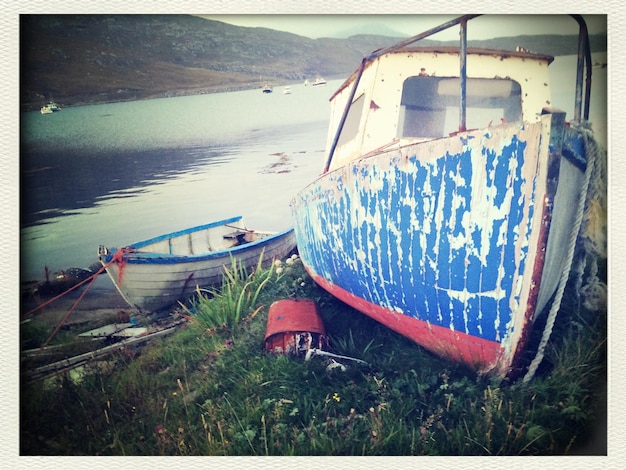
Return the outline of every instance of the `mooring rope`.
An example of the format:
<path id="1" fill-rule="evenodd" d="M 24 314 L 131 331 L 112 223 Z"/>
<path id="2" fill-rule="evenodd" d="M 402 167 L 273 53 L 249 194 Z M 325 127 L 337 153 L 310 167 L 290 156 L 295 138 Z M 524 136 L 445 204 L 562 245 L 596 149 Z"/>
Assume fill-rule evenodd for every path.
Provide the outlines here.
<path id="1" fill-rule="evenodd" d="M 550 338 L 558 312 L 560 308 L 563 295 L 569 276 L 575 252 L 576 242 L 580 232 L 585 212 L 585 207 L 588 202 L 588 192 L 592 177 L 597 178 L 598 169 L 596 168 L 600 159 L 600 149 L 598 144 L 595 140 L 588 123 L 582 123 L 574 127 L 583 137 L 585 152 L 587 159 L 587 167 L 585 173 L 585 177 L 579 199 L 574 225 L 568 242 L 566 263 L 560 278 L 554 300 L 551 307 L 537 352 L 535 357 L 531 363 L 526 374 L 523 379 L 524 383 L 530 382 L 534 376 L 538 367 L 542 361 L 544 356 L 546 346 Z"/>
<path id="2" fill-rule="evenodd" d="M 35 313 L 35 312 L 52 303 L 79 287 L 95 278 L 99 275 L 105 270 L 103 265 L 98 271 L 66 290 L 54 297 L 44 302 L 26 313 L 22 314 L 22 317 L 26 317 L 31 315 Z"/>
<path id="3" fill-rule="evenodd" d="M 576 271 L 577 279 L 575 292 L 582 301 L 583 306 L 592 311 L 597 311 L 606 307 L 608 286 L 598 278 L 598 259 L 607 258 L 607 182 L 608 178 L 606 153 L 602 151 L 594 140 L 590 140 L 589 144 L 597 146 L 594 150 L 596 158 L 594 170 L 588 190 L 583 226 L 581 233 L 582 253 L 579 257 L 578 267 Z M 587 266 L 588 270 L 587 278 L 583 284 L 583 277 Z"/>
<path id="4" fill-rule="evenodd" d="M 42 345 L 37 353 L 38 356 L 45 348 L 58 332 L 67 319 L 68 319 L 78 305 L 89 289 L 94 282 L 97 277 L 94 273 L 94 275 L 90 277 L 91 281 L 85 290 L 81 294 L 54 330 Z"/>
<path id="5" fill-rule="evenodd" d="M 89 284 L 65 315 L 54 330 L 42 345 L 37 353 L 38 356 L 45 348 L 58 332 L 62 326 L 67 320 L 84 297 L 99 275 L 108 267 L 114 263 L 119 262 L 123 262 L 123 256 L 126 251 L 125 249 L 119 249 L 112 257 L 110 261 L 99 268 L 97 272 L 53 298 L 45 302 L 23 315 L 24 317 L 32 314 L 43 307 L 52 303 L 78 287 L 89 281 Z"/>
<path id="6" fill-rule="evenodd" d="M 120 249 L 114 254 L 112 258 L 107 264 L 100 267 L 97 272 L 94 273 L 78 283 L 71 287 L 54 297 L 46 301 L 29 311 L 21 315 L 22 317 L 26 317 L 31 315 L 35 313 L 35 312 L 52 303 L 74 290 L 86 283 L 94 280 L 98 276 L 105 271 L 105 269 L 115 262 L 123 262 L 123 255 L 126 251 L 124 249 Z"/>

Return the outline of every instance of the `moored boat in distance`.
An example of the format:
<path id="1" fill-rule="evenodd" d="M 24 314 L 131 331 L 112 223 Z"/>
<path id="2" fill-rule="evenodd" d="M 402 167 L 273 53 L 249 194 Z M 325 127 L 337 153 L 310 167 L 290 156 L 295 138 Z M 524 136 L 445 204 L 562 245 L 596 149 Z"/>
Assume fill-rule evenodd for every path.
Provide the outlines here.
<path id="1" fill-rule="evenodd" d="M 61 109 L 56 103 L 52 102 L 50 102 L 42 107 L 40 110 L 41 114 L 52 114 L 52 113 L 60 111 Z"/>
<path id="2" fill-rule="evenodd" d="M 312 86 L 325 86 L 327 83 L 325 79 L 321 77 L 317 77 L 315 81 L 313 82 Z"/>
<path id="3" fill-rule="evenodd" d="M 131 306 L 145 312 L 157 311 L 189 297 L 196 291 L 197 286 L 204 287 L 221 285 L 225 267 L 230 268 L 233 262 L 247 269 L 256 267 L 260 261 L 262 266 L 267 266 L 277 259 L 283 259 L 296 250 L 295 236 L 292 228 L 279 232 L 267 232 L 251 230 L 246 227 L 243 218 L 239 216 L 220 221 L 163 235 L 120 248 L 109 249 L 103 246 L 99 247 L 98 256 L 107 273 L 122 296 Z"/>
<path id="4" fill-rule="evenodd" d="M 598 151 L 585 146 L 593 136 L 584 122 L 588 119 L 591 65 L 586 26 L 582 18 L 575 15 L 581 34 L 574 118 L 568 123 L 563 112 L 551 108 L 548 67 L 553 57 L 523 50 L 509 51 L 467 48 L 467 26 L 473 16 L 462 17 L 369 55 L 331 98 L 331 115 L 326 158 L 321 176 L 297 194 L 291 203 L 299 254 L 306 268 L 316 282 L 339 299 L 440 356 L 486 374 L 513 377 L 528 369 L 529 336 L 536 319 L 548 306 L 553 320 L 570 267 L 588 184 L 586 170 Z M 456 25 L 460 28 L 460 45 L 416 47 L 413 43 Z"/>
<path id="5" fill-rule="evenodd" d="M 273 86 L 267 83 L 266 82 L 262 88 L 262 92 L 265 93 L 272 93 L 273 91 Z"/>
<path id="6" fill-rule="evenodd" d="M 286 94 L 291 94 L 292 92 L 292 90 L 290 86 L 287 86 L 283 88 L 283 93 Z"/>

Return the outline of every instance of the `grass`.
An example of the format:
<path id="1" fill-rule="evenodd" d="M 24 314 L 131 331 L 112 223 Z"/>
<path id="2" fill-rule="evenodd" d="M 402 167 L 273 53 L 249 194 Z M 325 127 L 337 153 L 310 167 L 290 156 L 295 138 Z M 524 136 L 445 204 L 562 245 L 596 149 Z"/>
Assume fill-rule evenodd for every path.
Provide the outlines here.
<path id="1" fill-rule="evenodd" d="M 197 298 L 179 311 L 191 320 L 174 335 L 154 341 L 133 354 L 118 353 L 113 371 L 96 370 L 76 383 L 66 374 L 49 383 L 22 384 L 21 409 L 21 455 L 281 455 L 554 455 L 605 452 L 587 447 L 607 431 L 597 427 L 606 404 L 606 314 L 588 311 L 570 294 L 546 354 L 545 363 L 532 381 L 509 383 L 481 377 L 457 365 L 438 359 L 409 341 L 334 299 L 316 286 L 306 274 L 298 258 L 247 274 L 234 263 L 220 291 L 199 291 Z M 361 359 L 368 364 L 345 361 L 346 370 L 328 367 L 325 358 L 304 359 L 264 354 L 263 343 L 268 307 L 275 300 L 292 296 L 314 299 L 320 307 L 334 353 Z"/>

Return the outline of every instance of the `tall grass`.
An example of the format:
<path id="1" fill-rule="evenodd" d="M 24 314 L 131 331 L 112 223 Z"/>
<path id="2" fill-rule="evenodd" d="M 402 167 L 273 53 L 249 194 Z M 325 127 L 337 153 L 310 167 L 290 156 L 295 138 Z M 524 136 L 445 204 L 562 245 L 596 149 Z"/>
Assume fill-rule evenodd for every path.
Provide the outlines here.
<path id="1" fill-rule="evenodd" d="M 274 275 L 274 265 L 272 264 L 269 269 L 262 269 L 263 255 L 261 255 L 256 268 L 249 273 L 245 268 L 244 264 L 231 257 L 231 268 L 224 267 L 224 274 L 221 288 L 213 288 L 205 289 L 198 287 L 196 291 L 196 297 L 192 299 L 190 308 L 180 304 L 192 320 L 207 329 L 222 327 L 236 328 L 243 316 L 249 312 L 252 307 L 256 305 L 261 291 Z"/>
<path id="2" fill-rule="evenodd" d="M 180 312 L 189 317 L 188 326 L 171 336 L 154 342 L 132 355 L 120 353 L 111 372 L 95 371 L 78 384 L 63 375 L 45 388 L 38 384 L 23 384 L 22 402 L 21 453 L 28 455 L 553 455 L 603 451 L 584 446 L 603 436 L 604 428 L 596 426 L 606 401 L 606 312 L 588 312 L 573 301 L 565 308 L 546 355 L 546 363 L 531 383 L 506 383 L 480 376 L 433 356 L 411 342 L 348 307 L 315 286 L 296 257 L 268 268 L 246 273 L 234 264 L 221 291 L 202 292 Z M 318 357 L 309 360 L 264 354 L 263 341 L 269 305 L 275 300 L 291 296 L 311 298 L 318 303 L 335 353 L 361 359 L 368 364 L 344 361 L 345 371 Z"/>

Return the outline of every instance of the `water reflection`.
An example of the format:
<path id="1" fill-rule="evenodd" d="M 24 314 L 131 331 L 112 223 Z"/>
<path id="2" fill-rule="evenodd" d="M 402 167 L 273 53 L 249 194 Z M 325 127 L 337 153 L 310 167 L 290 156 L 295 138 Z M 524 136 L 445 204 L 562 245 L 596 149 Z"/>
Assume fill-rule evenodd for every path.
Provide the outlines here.
<path id="1" fill-rule="evenodd" d="M 81 152 L 66 152 L 54 151 L 29 155 L 22 160 L 21 185 L 21 224 L 22 228 L 41 223 L 50 218 L 66 214 L 70 211 L 92 207 L 98 202 L 110 198 L 126 198 L 135 196 L 144 192 L 146 187 L 155 184 L 161 184 L 168 179 L 208 164 L 219 165 L 229 161 L 234 153 L 222 147 L 218 150 L 205 148 L 199 149 L 159 149 L 128 152 L 102 153 L 87 155 Z"/>

